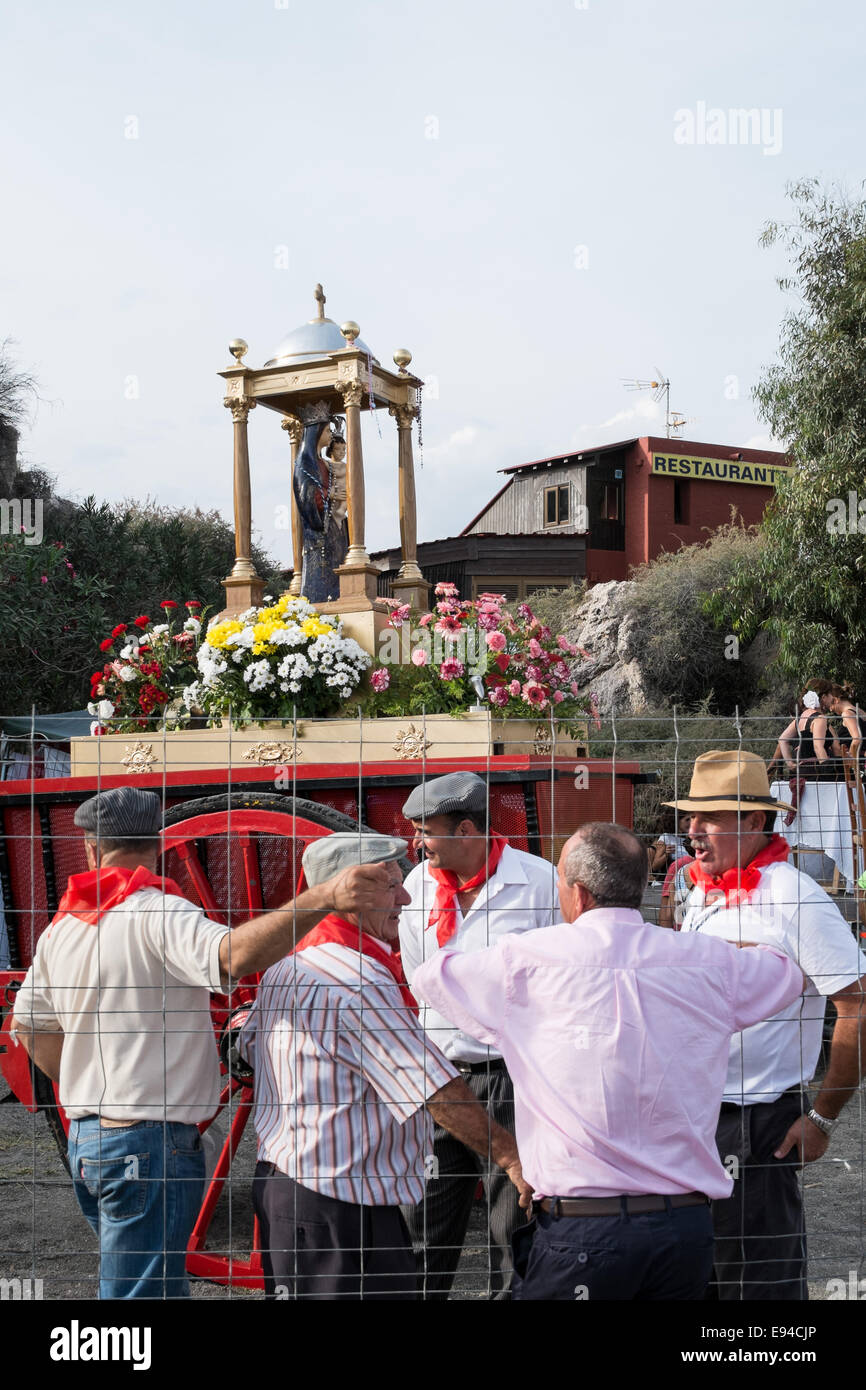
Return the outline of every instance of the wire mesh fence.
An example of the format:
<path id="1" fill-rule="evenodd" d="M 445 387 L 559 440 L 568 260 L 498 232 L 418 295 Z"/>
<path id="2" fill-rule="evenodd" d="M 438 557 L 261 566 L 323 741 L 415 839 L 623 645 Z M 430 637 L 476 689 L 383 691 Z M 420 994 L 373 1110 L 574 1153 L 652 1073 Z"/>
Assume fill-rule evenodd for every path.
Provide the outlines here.
<path id="1" fill-rule="evenodd" d="M 418 715 L 397 720 L 302 720 L 266 728 L 151 729 L 91 738 L 40 735 L 38 714 L 0 749 L 0 995 L 2 999 L 0 1149 L 2 1285 L 3 1297 L 180 1296 L 186 1275 L 197 1298 L 335 1298 L 495 1299 L 509 1296 L 511 1236 L 527 1221 L 514 1184 L 493 1157 L 498 1134 L 516 1127 L 506 1053 L 421 998 L 417 1016 L 397 979 L 447 946 L 467 955 L 562 921 L 557 863 L 579 827 L 613 822 L 634 831 L 643 846 L 647 882 L 640 911 L 648 924 L 772 946 L 802 966 L 807 992 L 771 1023 L 734 1034 L 724 1094 L 701 1095 L 702 1058 L 695 1056 L 695 1096 L 721 1106 L 718 1159 L 741 1203 L 717 1200 L 716 1297 L 803 1297 L 824 1298 L 849 1297 L 863 1274 L 863 1113 L 859 1077 L 862 1030 L 860 937 L 866 929 L 863 850 L 864 800 L 860 747 L 807 744 L 786 713 L 760 720 L 697 715 L 607 717 L 596 727 L 562 727 L 552 718 L 501 722 L 479 709 L 462 718 Z M 366 831 L 391 838 L 396 873 L 364 914 L 318 899 L 318 916 L 354 925 L 358 939 L 333 933 L 288 956 L 315 922 L 302 900 L 319 844 L 336 835 L 360 845 Z M 624 1006 L 601 1043 L 561 1040 L 577 1075 L 609 1077 L 620 1104 L 641 1110 L 646 1077 L 631 1065 Z M 95 795 L 126 787 L 155 793 L 160 824 L 150 833 L 82 828 L 80 808 Z M 472 822 L 408 803 L 418 785 L 468 772 L 484 784 L 483 807 Z M 675 1160 L 656 1185 L 595 1185 L 577 1159 L 567 1192 L 536 1189 L 536 1198 L 666 1197 L 679 1190 Z M 718 788 L 689 795 L 697 758 L 715 749 L 733 778 L 732 807 L 720 807 Z M 742 874 L 773 834 L 789 876 L 770 898 Z M 774 1155 L 790 1125 L 810 1109 L 835 1126 L 831 1137 L 818 1128 L 782 1161 Z M 591 1114 L 575 1116 L 577 1155 L 620 1141 Z M 743 753 L 759 754 L 768 792 L 746 791 Z M 42 1040 L 35 1070 L 11 1025 L 17 1021 Z M 134 882 L 134 913 L 122 893 L 137 863 L 168 883 Z M 108 1231 L 148 1220 L 131 1252 Z M 472 1127 L 475 1103 L 486 1117 L 481 1141 Z M 670 999 L 670 1030 L 681 1026 L 680 1001 Z M 690 1142 L 683 1114 L 671 1150 Z M 265 948 L 250 938 L 279 919 Z M 776 1202 L 772 1231 L 755 1211 Z M 119 887 L 102 876 L 113 865 L 127 873 Z M 749 805 L 774 807 L 758 828 Z M 512 859 L 489 859 L 501 835 Z M 457 876 L 442 890 L 434 867 Z M 236 943 L 220 964 L 221 940 Z M 723 882 L 729 860 L 740 876 Z"/>

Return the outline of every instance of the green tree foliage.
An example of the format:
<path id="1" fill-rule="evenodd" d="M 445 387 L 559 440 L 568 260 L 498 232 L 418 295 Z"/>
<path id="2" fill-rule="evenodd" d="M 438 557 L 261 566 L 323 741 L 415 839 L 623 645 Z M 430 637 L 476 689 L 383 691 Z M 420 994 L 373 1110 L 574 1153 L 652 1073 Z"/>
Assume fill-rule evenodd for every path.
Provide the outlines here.
<path id="1" fill-rule="evenodd" d="M 24 535 L 0 535 L 0 648 L 5 653 L 0 669 L 0 713 L 27 714 L 33 704 L 41 712 L 83 707 L 89 697 L 89 675 L 106 660 L 98 647 L 116 624 L 144 613 L 156 616 L 162 599 L 198 599 L 214 613 L 225 605 L 221 581 L 234 564 L 234 532 L 218 512 L 160 507 L 153 502 L 112 505 L 88 497 L 82 505 L 50 498 L 43 503 L 43 535 L 39 544 L 27 544 Z M 284 587 L 274 561 L 255 546 L 253 556 L 259 573 L 278 590 Z"/>
<path id="2" fill-rule="evenodd" d="M 792 271 L 779 287 L 796 295 L 798 303 L 783 319 L 778 362 L 766 371 L 754 394 L 761 416 L 792 457 L 791 474 L 779 487 L 761 525 L 762 547 L 756 556 L 739 566 L 730 586 L 712 599 L 711 611 L 747 641 L 762 627 L 778 641 L 777 670 L 798 685 L 817 675 L 850 680 L 862 691 L 866 686 L 866 312 L 866 202 L 820 190 L 817 180 L 805 180 L 788 189 L 795 215 L 791 224 L 769 223 L 762 237 L 765 245 L 780 244 L 788 250 Z"/>
<path id="3" fill-rule="evenodd" d="M 709 596 L 725 590 L 740 567 L 747 569 L 758 562 L 762 544 L 755 531 L 733 521 L 712 533 L 707 541 L 664 553 L 634 573 L 636 583 L 622 603 L 626 615 L 636 626 L 631 643 L 650 688 L 680 707 L 704 703 L 710 711 L 730 713 L 752 701 L 758 679 L 753 668 L 742 661 L 739 640 L 706 612 Z"/>

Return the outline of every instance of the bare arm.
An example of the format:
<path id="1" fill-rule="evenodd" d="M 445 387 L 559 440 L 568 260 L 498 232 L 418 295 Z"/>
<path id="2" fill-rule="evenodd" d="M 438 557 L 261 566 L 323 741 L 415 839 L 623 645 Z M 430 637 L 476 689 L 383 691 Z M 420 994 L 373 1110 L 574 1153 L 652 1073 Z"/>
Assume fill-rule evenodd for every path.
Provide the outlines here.
<path id="1" fill-rule="evenodd" d="M 832 996 L 837 1011 L 837 1020 L 832 1037 L 829 1062 L 822 1086 L 814 1102 L 814 1110 L 825 1119 L 836 1119 L 858 1086 L 866 1057 L 866 976 Z M 802 1163 L 810 1162 L 822 1156 L 829 1143 L 829 1137 L 804 1116 L 794 1122 L 776 1153 L 776 1157 L 783 1157 L 795 1144 L 799 1147 Z"/>
<path id="2" fill-rule="evenodd" d="M 382 898 L 392 884 L 395 865 L 386 863 L 351 866 L 325 883 L 309 888 L 284 906 L 233 929 L 221 940 L 219 960 L 223 987 L 228 993 L 232 982 L 251 973 L 263 970 L 289 953 L 298 941 L 330 912 L 364 915 L 381 907 Z"/>
<path id="3" fill-rule="evenodd" d="M 32 1031 L 27 1029 L 16 1020 L 14 1029 L 17 1039 L 36 1065 L 53 1081 L 59 1081 L 61 1057 L 64 1037 L 63 1032 Z"/>
<path id="4" fill-rule="evenodd" d="M 829 756 L 825 744 L 828 728 L 827 720 L 825 716 L 820 716 L 813 721 L 812 728 L 812 737 L 817 759 L 820 762 L 827 761 Z"/>
<path id="5" fill-rule="evenodd" d="M 523 1178 L 516 1142 L 513 1136 L 490 1117 L 461 1077 L 455 1077 L 427 1101 L 427 1107 L 436 1122 L 455 1136 L 458 1140 L 485 1157 L 489 1157 L 504 1170 L 520 1193 L 520 1206 L 527 1210 L 531 1201 L 532 1190 Z"/>
<path id="6" fill-rule="evenodd" d="M 781 758 L 790 766 L 793 761 L 791 750 L 791 740 L 797 736 L 797 723 L 794 719 L 786 728 L 780 737 L 777 746 Z"/>

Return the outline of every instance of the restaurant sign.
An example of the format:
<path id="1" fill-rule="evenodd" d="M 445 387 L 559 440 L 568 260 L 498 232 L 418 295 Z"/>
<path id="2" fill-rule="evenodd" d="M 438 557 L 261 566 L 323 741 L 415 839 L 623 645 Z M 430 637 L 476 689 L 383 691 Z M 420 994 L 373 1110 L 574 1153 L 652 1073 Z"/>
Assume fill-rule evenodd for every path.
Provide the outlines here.
<path id="1" fill-rule="evenodd" d="M 778 477 L 787 473 L 787 468 L 752 462 L 655 453 L 651 455 L 653 473 L 681 478 L 692 478 L 709 481 L 730 482 L 776 487 Z"/>

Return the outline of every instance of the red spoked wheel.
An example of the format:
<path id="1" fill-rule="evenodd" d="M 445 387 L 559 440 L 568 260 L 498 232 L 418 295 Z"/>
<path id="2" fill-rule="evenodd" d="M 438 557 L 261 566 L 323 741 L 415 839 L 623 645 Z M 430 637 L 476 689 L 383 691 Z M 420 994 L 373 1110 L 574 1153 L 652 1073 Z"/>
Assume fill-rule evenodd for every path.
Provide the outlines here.
<path id="1" fill-rule="evenodd" d="M 292 899 L 304 887 L 301 860 L 304 850 L 315 839 L 336 831 L 359 830 L 358 822 L 332 808 L 307 800 L 270 794 L 235 794 L 202 799 L 173 808 L 165 817 L 163 869 L 213 919 L 235 927 Z M 252 1085 L 235 1080 L 223 1067 L 224 1078 L 217 1115 L 198 1127 L 206 1136 L 224 1115 L 229 1119 L 188 1248 L 187 1265 L 189 1274 L 233 1287 L 262 1288 L 263 1284 L 258 1223 L 252 1215 L 247 1181 L 239 1197 L 231 1192 L 230 1173 L 252 1111 Z M 242 979 L 231 996 L 212 995 L 211 1012 L 217 1039 L 234 1008 L 255 998 L 258 976 Z M 240 1220 L 229 1219 L 228 1249 L 208 1248 L 208 1239 L 227 1180 Z M 236 1225 L 247 1228 L 243 1246 L 250 1254 L 234 1254 Z"/>

